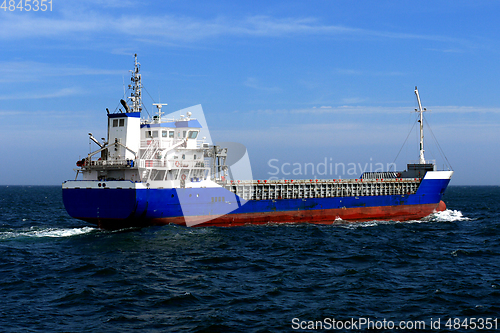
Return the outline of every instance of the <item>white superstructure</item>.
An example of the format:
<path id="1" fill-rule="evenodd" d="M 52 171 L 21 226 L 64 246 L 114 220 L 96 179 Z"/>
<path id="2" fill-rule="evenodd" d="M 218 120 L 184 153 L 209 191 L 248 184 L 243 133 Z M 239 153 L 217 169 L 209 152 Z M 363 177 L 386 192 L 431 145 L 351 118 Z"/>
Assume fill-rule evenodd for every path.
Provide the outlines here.
<path id="1" fill-rule="evenodd" d="M 219 186 L 210 180 L 223 180 L 227 169 L 225 165 L 225 151 L 219 147 L 213 146 L 203 138 L 200 139 L 201 124 L 189 111 L 175 119 L 167 119 L 163 117 L 162 107 L 168 104 L 162 103 L 154 103 L 158 112 L 150 119 L 141 119 L 142 103 L 141 93 L 142 86 L 140 70 L 140 65 L 135 54 L 134 68 L 132 72 L 131 79 L 129 102 L 120 100 L 122 107 L 114 113 L 108 113 L 107 141 L 100 142 L 89 132 L 90 139 L 97 144 L 99 148 L 77 163 L 77 176 L 82 173 L 82 180 L 93 181 L 107 181 L 128 180 L 145 184 L 149 187 L 156 188 L 183 188 L 188 187 Z M 210 172 L 212 165 L 216 165 L 214 172 Z"/>

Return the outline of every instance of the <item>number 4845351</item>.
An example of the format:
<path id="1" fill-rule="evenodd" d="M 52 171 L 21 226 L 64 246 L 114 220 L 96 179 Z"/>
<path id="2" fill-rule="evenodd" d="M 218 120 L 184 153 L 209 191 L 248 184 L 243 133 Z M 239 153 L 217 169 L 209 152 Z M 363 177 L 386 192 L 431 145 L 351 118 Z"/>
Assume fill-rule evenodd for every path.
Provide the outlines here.
<path id="1" fill-rule="evenodd" d="M 18 0 L 20 1 L 12 0 L 4 0 L 0 6 L 0 9 L 7 11 L 47 11 L 47 10 L 52 11 L 52 0 Z"/>

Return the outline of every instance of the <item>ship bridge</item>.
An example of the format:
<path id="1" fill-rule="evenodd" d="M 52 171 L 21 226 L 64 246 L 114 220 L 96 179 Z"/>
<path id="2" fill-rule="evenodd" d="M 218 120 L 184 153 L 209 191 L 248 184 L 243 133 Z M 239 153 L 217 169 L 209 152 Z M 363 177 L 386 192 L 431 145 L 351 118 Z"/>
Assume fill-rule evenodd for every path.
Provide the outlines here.
<path id="1" fill-rule="evenodd" d="M 186 118 L 188 119 L 174 120 L 162 122 L 154 120 L 151 122 L 141 124 L 141 149 L 145 149 L 153 143 L 155 143 L 159 149 L 169 148 L 174 145 L 182 141 L 186 141 L 186 148 L 191 149 L 200 148 L 198 140 L 196 140 L 202 127 L 198 120 Z"/>
<path id="2" fill-rule="evenodd" d="M 179 119 L 162 119 L 161 104 L 157 104 L 159 113 L 151 119 L 143 121 L 140 126 L 140 157 L 139 164 L 141 179 L 145 180 L 152 185 L 165 186 L 166 181 L 170 187 L 185 187 L 188 182 L 199 182 L 207 178 L 209 170 L 209 165 L 205 159 L 205 150 L 209 147 L 204 138 L 198 138 L 202 127 L 198 120 L 190 118 L 192 112 L 187 112 L 186 116 L 181 115 Z"/>

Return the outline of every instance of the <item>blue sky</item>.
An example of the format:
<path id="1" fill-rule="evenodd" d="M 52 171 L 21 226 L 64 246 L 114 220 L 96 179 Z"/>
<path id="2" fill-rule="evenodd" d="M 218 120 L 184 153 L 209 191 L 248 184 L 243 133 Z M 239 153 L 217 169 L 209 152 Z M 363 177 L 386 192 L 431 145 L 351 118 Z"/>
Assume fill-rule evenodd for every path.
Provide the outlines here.
<path id="1" fill-rule="evenodd" d="M 416 102 L 413 90 L 418 85 L 423 106 L 430 110 L 425 117 L 454 171 L 453 185 L 499 185 L 500 96 L 499 92 L 500 64 L 499 21 L 500 1 L 257 1 L 252 2 L 214 1 L 53 0 L 52 11 L 0 11 L 0 180 L 0 184 L 57 184 L 74 177 L 75 162 L 97 147 L 89 145 L 88 131 L 100 138 L 106 135 L 106 108 L 115 109 L 123 95 L 123 82 L 128 83 L 134 53 L 138 54 L 146 90 L 144 102 L 151 112 L 153 102 L 169 103 L 166 112 L 201 104 L 214 141 L 234 141 L 247 145 L 255 179 L 269 178 L 277 167 L 287 173 L 308 163 L 317 166 L 321 163 L 366 166 L 393 163 L 414 122 Z M 418 159 L 417 135 L 414 129 L 396 161 L 397 169 L 404 169 L 407 162 Z M 440 168 L 447 165 L 430 133 L 426 131 L 426 158 L 435 159 Z M 281 178 L 338 178 L 339 174 L 312 174 L 310 169 L 300 175 L 277 174 Z"/>

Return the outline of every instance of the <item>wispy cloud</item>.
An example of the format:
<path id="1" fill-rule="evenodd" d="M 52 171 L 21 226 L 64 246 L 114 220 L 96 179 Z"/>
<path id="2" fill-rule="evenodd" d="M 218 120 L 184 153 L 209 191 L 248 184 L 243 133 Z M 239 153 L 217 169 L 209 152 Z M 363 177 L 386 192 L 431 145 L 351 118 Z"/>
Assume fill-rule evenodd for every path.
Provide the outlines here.
<path id="1" fill-rule="evenodd" d="M 136 2 L 129 0 L 86 0 L 85 2 L 87 6 L 91 6 L 95 8 L 97 6 L 101 6 L 105 8 L 128 8 L 133 7 L 135 3 L 137 6 Z M 65 0 L 70 3 L 74 2 L 76 1 L 69 1 Z M 81 0 L 76 2 L 81 3 Z"/>
<path id="2" fill-rule="evenodd" d="M 343 98 L 342 101 L 343 104 L 359 104 L 365 101 L 365 99 L 357 97 L 353 97 L 349 98 Z"/>
<path id="3" fill-rule="evenodd" d="M 79 18 L 75 17 L 71 18 L 67 17 L 60 18 L 36 16 L 32 14 L 26 14 L 4 13 L 0 25 L 0 39 L 18 41 L 25 38 L 36 38 L 45 37 L 56 38 L 60 37 L 64 38 L 81 33 L 102 31 L 105 27 L 105 22 L 101 22 L 91 15 Z"/>
<path id="4" fill-rule="evenodd" d="M 430 48 L 426 48 L 426 50 L 438 52 L 447 53 L 464 53 L 465 51 L 461 49 L 442 49 Z"/>
<path id="5" fill-rule="evenodd" d="M 50 92 L 38 93 L 29 93 L 5 95 L 0 95 L 0 100 L 16 100 L 37 99 L 56 98 L 82 94 L 84 92 L 78 88 L 63 88 L 58 90 Z"/>
<path id="6" fill-rule="evenodd" d="M 366 106 L 351 106 L 346 105 L 342 106 L 327 106 L 329 107 L 322 106 L 305 108 L 285 110 L 279 110 L 283 113 L 284 112 L 291 114 L 315 114 L 319 115 L 324 114 L 348 114 L 352 115 L 357 114 L 400 114 L 409 108 L 397 107 L 382 107 L 378 106 L 374 107 Z M 356 98 L 344 100 L 344 103 L 355 103 L 362 100 Z"/>
<path id="7" fill-rule="evenodd" d="M 300 35 L 321 35 L 333 37 L 374 38 L 420 40 L 425 40 L 463 44 L 467 44 L 467 40 L 437 35 L 423 35 L 362 29 L 332 24 L 326 24 L 315 18 L 279 18 L 268 16 L 252 16 L 244 18 L 238 18 L 218 17 L 210 19 L 204 19 L 177 15 L 137 16 L 128 15 L 114 16 L 109 13 L 90 11 L 84 15 L 66 10 L 58 16 L 46 17 L 29 14 L 6 13 L 0 23 L 0 39 L 7 40 L 17 40 L 21 38 L 62 38 L 67 39 L 69 35 L 79 40 L 87 38 L 93 34 L 99 33 L 108 36 L 112 34 L 122 34 L 140 39 L 145 36 L 162 38 L 156 42 L 181 42 L 188 43 L 226 36 L 285 37 Z"/>
<path id="8" fill-rule="evenodd" d="M 352 105 L 334 106 L 326 106 L 321 105 L 305 108 L 272 110 L 272 109 L 250 111 L 253 113 L 262 114 L 314 114 L 318 115 L 325 114 L 346 114 L 353 115 L 366 114 L 389 115 L 411 113 L 414 111 L 414 107 L 410 105 L 406 106 L 391 107 L 373 106 L 356 106 Z M 493 114 L 500 114 L 500 108 L 494 107 L 478 107 L 472 106 L 468 107 L 458 106 L 428 106 L 427 110 L 436 114 L 448 113 L 461 114 L 482 114 L 486 113 Z M 361 99 L 354 98 L 345 100 L 352 103 L 361 102 L 363 101 Z"/>
<path id="9" fill-rule="evenodd" d="M 359 76 L 363 75 L 372 76 L 398 76 L 405 75 L 405 73 L 394 71 L 385 72 L 381 71 L 367 71 L 352 69 L 344 69 L 338 68 L 333 71 L 337 74 L 352 76 Z"/>
<path id="10" fill-rule="evenodd" d="M 299 124 L 289 124 L 283 123 L 279 126 L 269 126 L 278 123 L 267 119 L 261 127 L 218 130 L 213 133 L 220 141 L 233 141 L 256 146 L 267 147 L 270 141 L 276 147 L 283 149 L 290 147 L 314 147 L 337 146 L 341 147 L 352 146 L 364 146 L 376 144 L 394 144 L 394 140 L 402 140 L 396 144 L 402 144 L 411 127 L 394 122 L 372 123 L 363 123 L 350 119 L 339 121 L 334 121 L 318 117 L 308 118 L 309 123 Z M 433 124 L 432 131 L 439 139 L 451 144 L 469 142 L 482 143 L 486 140 L 498 140 L 499 123 L 480 121 L 473 122 L 457 119 L 451 124 Z M 300 135 L 289 135 L 292 133 L 300 133 Z M 247 138 L 252 138 L 250 144 Z M 427 140 L 431 140 L 429 134 Z M 457 136 L 457 132 L 462 134 Z"/>
<path id="11" fill-rule="evenodd" d="M 264 91 L 272 93 L 281 92 L 282 90 L 281 88 L 277 87 L 266 86 L 260 83 L 258 79 L 249 76 L 243 84 L 245 86 L 254 89 L 262 91 Z"/>
<path id="12" fill-rule="evenodd" d="M 435 106 L 433 107 L 431 106 L 426 109 L 439 113 L 454 113 L 458 114 L 471 113 L 483 113 L 500 114 L 500 107 L 492 107 L 470 106 Z"/>
<path id="13" fill-rule="evenodd" d="M 126 72 L 125 71 L 115 70 L 108 70 L 58 64 L 51 64 L 32 61 L 4 61 L 0 63 L 0 82 L 19 82 L 38 81 L 48 77 L 72 76 L 83 75 L 120 75 Z"/>
<path id="14" fill-rule="evenodd" d="M 25 114 L 27 113 L 23 111 L 0 111 L 0 117 L 18 116 Z"/>

